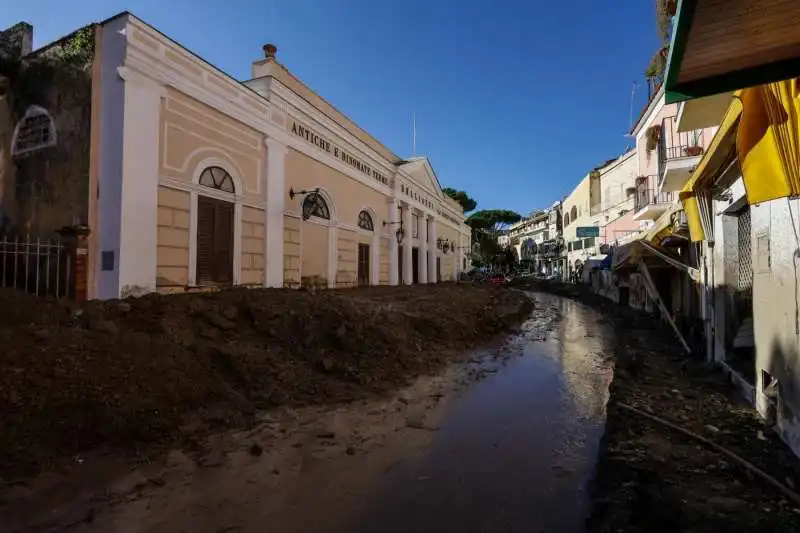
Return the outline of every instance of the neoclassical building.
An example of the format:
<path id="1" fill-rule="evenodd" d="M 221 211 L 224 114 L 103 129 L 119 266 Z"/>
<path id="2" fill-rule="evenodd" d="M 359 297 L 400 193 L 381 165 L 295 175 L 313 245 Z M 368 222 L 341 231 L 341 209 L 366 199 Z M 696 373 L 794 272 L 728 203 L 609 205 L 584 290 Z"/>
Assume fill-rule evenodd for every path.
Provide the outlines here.
<path id="1" fill-rule="evenodd" d="M 88 241 L 88 297 L 110 298 L 156 291 L 180 291 L 194 287 L 236 284 L 273 287 L 297 287 L 304 283 L 333 287 L 410 284 L 454 280 L 469 264 L 470 232 L 459 204 L 443 194 L 434 170 L 427 158 L 400 158 L 304 84 L 277 60 L 277 48 L 267 44 L 262 58 L 252 64 L 252 80 L 235 80 L 128 12 L 94 25 L 95 47 L 92 69 L 92 103 L 89 194 L 86 224 L 92 231 Z"/>

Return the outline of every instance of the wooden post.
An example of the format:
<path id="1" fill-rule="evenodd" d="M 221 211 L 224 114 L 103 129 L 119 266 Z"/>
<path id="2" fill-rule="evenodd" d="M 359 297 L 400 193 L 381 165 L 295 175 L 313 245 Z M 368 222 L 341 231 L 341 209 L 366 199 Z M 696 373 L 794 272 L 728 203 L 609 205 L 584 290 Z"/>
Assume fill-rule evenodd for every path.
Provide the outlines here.
<path id="1" fill-rule="evenodd" d="M 670 324 L 679 340 L 688 354 L 691 354 L 691 350 L 684 338 L 671 317 L 669 310 L 667 310 L 654 283 L 644 260 L 642 259 L 639 266 L 645 280 L 645 285 L 652 298 L 655 300 L 662 314 Z"/>

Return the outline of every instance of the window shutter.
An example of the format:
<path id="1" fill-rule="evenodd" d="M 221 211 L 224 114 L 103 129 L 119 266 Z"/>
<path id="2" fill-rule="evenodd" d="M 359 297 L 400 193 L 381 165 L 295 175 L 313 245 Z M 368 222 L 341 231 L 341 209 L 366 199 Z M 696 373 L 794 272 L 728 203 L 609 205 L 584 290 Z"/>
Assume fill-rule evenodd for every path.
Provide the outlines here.
<path id="1" fill-rule="evenodd" d="M 214 241 L 214 224 L 215 212 L 213 200 L 198 196 L 197 246 L 196 269 L 196 282 L 208 282 L 213 280 L 212 262 Z"/>
<path id="2" fill-rule="evenodd" d="M 214 246 L 213 259 L 214 280 L 221 283 L 231 283 L 233 279 L 233 205 L 225 202 L 215 202 Z"/>

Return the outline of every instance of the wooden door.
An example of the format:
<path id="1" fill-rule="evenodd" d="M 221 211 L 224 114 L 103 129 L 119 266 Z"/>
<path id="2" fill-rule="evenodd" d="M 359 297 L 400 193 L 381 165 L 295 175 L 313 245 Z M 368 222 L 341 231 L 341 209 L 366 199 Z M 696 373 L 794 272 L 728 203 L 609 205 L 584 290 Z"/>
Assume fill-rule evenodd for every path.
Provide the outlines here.
<path id="1" fill-rule="evenodd" d="M 399 244 L 398 249 L 398 274 L 399 284 L 404 284 L 403 271 L 403 246 Z"/>
<path id="2" fill-rule="evenodd" d="M 415 284 L 419 283 L 419 249 L 416 247 L 412 247 L 412 282 Z"/>
<path id="3" fill-rule="evenodd" d="M 234 245 L 233 241 L 234 207 L 232 203 L 206 197 L 198 196 L 198 205 L 196 276 L 197 283 L 229 284 L 233 282 L 233 253 Z"/>
<path id="4" fill-rule="evenodd" d="M 366 286 L 370 284 L 370 245 L 358 243 L 358 286 Z"/>

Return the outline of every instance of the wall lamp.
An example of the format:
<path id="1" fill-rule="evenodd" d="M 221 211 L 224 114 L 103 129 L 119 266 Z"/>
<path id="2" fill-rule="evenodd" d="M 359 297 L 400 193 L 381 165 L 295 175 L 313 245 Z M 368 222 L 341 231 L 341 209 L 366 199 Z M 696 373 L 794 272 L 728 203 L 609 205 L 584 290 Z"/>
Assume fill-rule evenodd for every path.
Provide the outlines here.
<path id="1" fill-rule="evenodd" d="M 437 241 L 437 247 L 446 255 L 451 249 L 455 251 L 455 245 L 446 239 L 439 238 Z"/>
<path id="2" fill-rule="evenodd" d="M 391 222 L 383 221 L 382 224 L 384 227 L 392 225 L 399 225 L 399 227 L 395 233 L 397 240 L 398 244 L 402 244 L 405 233 L 403 221 L 402 220 L 395 222 Z"/>
<path id="3" fill-rule="evenodd" d="M 290 187 L 289 194 L 290 199 L 293 199 L 297 196 L 315 195 L 319 194 L 320 189 L 318 188 L 311 190 L 305 190 L 295 191 Z"/>
<path id="4" fill-rule="evenodd" d="M 290 188 L 289 193 L 289 197 L 293 200 L 297 196 L 305 196 L 312 200 L 312 206 L 316 199 L 319 194 L 320 189 L 318 188 L 311 190 L 306 190 L 294 191 L 293 188 Z M 307 210 L 305 202 L 304 201 L 302 211 L 302 220 L 305 221 L 309 219 L 312 215 L 312 209 Z"/>

